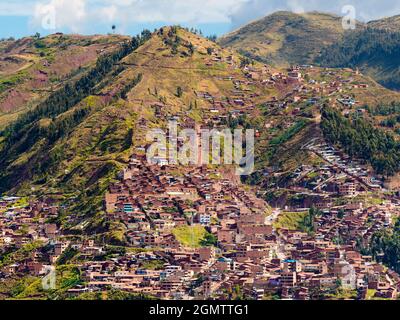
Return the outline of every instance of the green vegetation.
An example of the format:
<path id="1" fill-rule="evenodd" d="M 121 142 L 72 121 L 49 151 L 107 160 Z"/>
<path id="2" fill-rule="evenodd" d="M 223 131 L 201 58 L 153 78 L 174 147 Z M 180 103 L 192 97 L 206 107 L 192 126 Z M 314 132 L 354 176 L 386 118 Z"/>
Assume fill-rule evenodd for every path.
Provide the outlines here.
<path id="1" fill-rule="evenodd" d="M 354 69 L 360 67 L 364 72 L 372 75 L 381 84 L 391 89 L 400 89 L 400 82 L 399 78 L 400 74 L 400 56 L 399 52 L 400 44 L 400 33 L 382 29 L 367 28 L 347 33 L 342 40 L 323 49 L 320 56 L 317 60 L 320 65 L 327 67 L 349 67 Z"/>
<path id="2" fill-rule="evenodd" d="M 153 261 L 148 261 L 141 264 L 140 267 L 140 268 L 148 270 L 162 270 L 164 266 L 164 262 L 159 260 L 151 260 Z"/>
<path id="3" fill-rule="evenodd" d="M 7 190 L 18 184 L 20 178 L 25 179 L 34 175 L 41 175 L 49 172 L 49 168 L 60 162 L 65 156 L 62 151 L 57 153 L 56 148 L 50 151 L 60 139 L 68 135 L 91 114 L 93 106 L 89 98 L 98 90 L 97 85 L 116 69 L 121 70 L 115 64 L 146 42 L 152 35 L 148 32 L 144 31 L 141 36 L 134 37 L 130 42 L 124 42 L 119 49 L 110 54 L 101 56 L 94 67 L 74 83 L 68 83 L 63 87 L 52 94 L 35 108 L 21 115 L 16 122 L 10 125 L 2 132 L 3 138 L 2 147 L 0 151 L 0 164 L 2 168 L 0 172 L 0 190 Z M 143 75 L 139 74 L 116 93 L 114 99 L 125 98 L 128 92 L 141 81 Z M 130 147 L 132 140 L 132 130 L 124 139 L 124 150 Z M 24 156 L 34 158 L 29 164 L 29 170 L 27 170 L 27 162 L 20 158 Z M 21 163 L 15 162 L 19 158 Z"/>
<path id="4" fill-rule="evenodd" d="M 400 254 L 400 221 L 398 220 L 395 225 L 392 231 L 387 229 L 384 229 L 374 234 L 368 247 L 363 249 L 365 253 L 371 254 L 376 259 L 392 269 L 397 272 L 400 272 L 400 262 L 399 258 Z"/>
<path id="5" fill-rule="evenodd" d="M 70 247 L 68 247 L 62 254 L 59 258 L 57 262 L 58 265 L 64 265 L 66 264 L 74 258 L 78 253 L 78 251 Z"/>
<path id="6" fill-rule="evenodd" d="M 26 258 L 26 256 L 42 246 L 42 242 L 40 241 L 34 241 L 36 242 L 29 243 L 16 250 L 11 248 L 7 252 L 0 254 L 0 268 L 2 267 L 10 264 L 19 262 Z"/>
<path id="7" fill-rule="evenodd" d="M 95 67 L 87 74 L 72 85 L 69 83 L 54 93 L 36 108 L 19 117 L 17 121 L 6 129 L 4 133 L 6 140 L 6 145 L 10 146 L 21 138 L 26 131 L 39 120 L 43 118 L 54 118 L 70 109 L 83 99 L 93 93 L 95 87 L 113 68 L 114 64 L 132 52 L 149 39 L 147 38 L 140 37 L 132 39 L 131 43 L 122 45 L 121 49 L 112 54 L 105 56 L 99 58 Z"/>
<path id="8" fill-rule="evenodd" d="M 315 218 L 322 213 L 315 208 L 311 208 L 308 212 L 283 212 L 275 223 L 274 226 L 275 228 L 280 229 L 296 230 L 306 232 L 311 234 L 315 231 L 314 228 Z"/>
<path id="9" fill-rule="evenodd" d="M 215 235 L 208 233 L 207 233 L 201 241 L 200 244 L 203 248 L 204 247 L 216 246 L 218 241 L 217 237 Z"/>
<path id="10" fill-rule="evenodd" d="M 196 248 L 201 247 L 203 242 L 208 240 L 210 238 L 206 235 L 208 234 L 204 227 L 197 225 L 193 225 L 195 226 L 182 226 L 175 228 L 172 232 L 178 241 L 184 246 Z"/>
<path id="11" fill-rule="evenodd" d="M 356 119 L 352 121 L 344 117 L 337 111 L 331 108 L 326 107 L 322 112 L 322 117 L 321 128 L 327 140 L 334 144 L 339 144 L 349 156 L 359 158 L 369 162 L 377 173 L 387 176 L 391 176 L 400 170 L 400 145 L 396 141 L 392 135 L 380 129 L 375 128 L 372 124 L 363 119 Z"/>
<path id="12" fill-rule="evenodd" d="M 219 43 L 225 47 L 231 47 L 240 51 L 243 55 L 262 62 L 278 65 L 299 64 L 307 64 L 312 63 L 315 57 L 317 57 L 322 47 L 327 44 L 332 44 L 339 40 L 344 31 L 341 25 L 341 19 L 337 16 L 315 12 L 303 14 L 297 14 L 289 12 L 277 12 L 273 14 L 249 24 L 219 39 Z"/>
<path id="13" fill-rule="evenodd" d="M 290 140 L 293 137 L 305 127 L 307 123 L 305 120 L 301 120 L 297 122 L 286 131 L 277 137 L 270 140 L 270 146 L 273 147 L 278 147 L 283 144 Z"/>
<path id="14" fill-rule="evenodd" d="M 42 288 L 42 283 L 40 278 L 28 276 L 18 280 L 12 281 L 8 283 L 3 284 L 4 287 L 8 287 L 6 292 L 8 292 L 8 298 L 25 300 L 23 299 L 45 299 L 45 294 Z M 1 286 L 0 290 L 2 290 Z"/>
<path id="15" fill-rule="evenodd" d="M 277 221 L 273 224 L 276 229 L 278 229 L 299 230 L 301 230 L 305 219 L 308 215 L 308 213 L 306 212 L 283 212 L 279 217 Z"/>
<path id="16" fill-rule="evenodd" d="M 179 98 L 181 98 L 183 94 L 183 90 L 182 87 L 178 86 L 177 89 L 176 96 Z"/>
<path id="17" fill-rule="evenodd" d="M 400 114 L 400 103 L 396 101 L 391 102 L 393 103 L 387 104 L 381 104 L 377 106 L 365 106 L 365 108 L 369 113 L 370 114 L 374 116 L 387 116 Z"/>
<path id="18" fill-rule="evenodd" d="M 13 86 L 14 86 L 19 83 L 20 83 L 25 79 L 27 78 L 27 74 L 25 71 L 21 71 L 13 75 L 2 78 L 0 78 L 0 93 L 1 93 Z"/>

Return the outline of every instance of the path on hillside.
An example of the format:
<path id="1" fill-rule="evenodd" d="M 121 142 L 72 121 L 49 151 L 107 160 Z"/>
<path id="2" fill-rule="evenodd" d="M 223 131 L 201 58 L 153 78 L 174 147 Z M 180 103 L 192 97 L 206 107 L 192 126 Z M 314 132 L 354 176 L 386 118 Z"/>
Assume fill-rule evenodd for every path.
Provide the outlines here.
<path id="1" fill-rule="evenodd" d="M 267 225 L 271 225 L 273 228 L 272 234 L 276 237 L 277 250 L 276 251 L 277 258 L 281 260 L 285 260 L 286 259 L 285 250 L 285 244 L 284 240 L 280 237 L 279 233 L 275 227 L 274 228 L 274 223 L 278 220 L 281 213 L 280 209 L 276 208 L 270 216 L 266 217 L 265 224 Z"/>
<path id="2" fill-rule="evenodd" d="M 159 65 L 151 66 L 146 64 L 142 64 L 130 63 L 122 62 L 124 63 L 118 63 L 115 65 L 130 66 L 142 68 L 146 68 L 154 70 L 161 69 L 179 70 L 196 71 L 227 71 L 224 69 L 218 68 L 204 67 L 206 68 L 190 67 L 178 67 Z"/>

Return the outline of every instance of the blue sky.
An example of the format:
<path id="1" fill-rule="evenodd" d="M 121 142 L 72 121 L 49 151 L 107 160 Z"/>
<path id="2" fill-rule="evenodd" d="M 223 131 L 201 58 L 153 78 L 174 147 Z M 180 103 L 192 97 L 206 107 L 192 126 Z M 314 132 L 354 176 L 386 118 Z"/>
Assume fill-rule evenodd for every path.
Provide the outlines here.
<path id="1" fill-rule="evenodd" d="M 342 10 L 345 5 L 353 5 L 356 11 L 357 19 L 365 21 L 393 15 L 400 14 L 400 0 L 335 0 L 331 1 L 319 0 L 9 0 L 0 2 L 0 38 L 12 36 L 18 38 L 40 32 L 42 35 L 57 32 L 90 34 L 110 32 L 113 24 L 117 25 L 117 32 L 125 34 L 135 34 L 145 28 L 153 29 L 165 25 L 177 24 L 201 29 L 205 35 L 215 34 L 221 35 L 255 19 L 259 18 L 278 10 L 288 10 L 296 12 L 302 12 L 315 10 L 343 14 Z"/>

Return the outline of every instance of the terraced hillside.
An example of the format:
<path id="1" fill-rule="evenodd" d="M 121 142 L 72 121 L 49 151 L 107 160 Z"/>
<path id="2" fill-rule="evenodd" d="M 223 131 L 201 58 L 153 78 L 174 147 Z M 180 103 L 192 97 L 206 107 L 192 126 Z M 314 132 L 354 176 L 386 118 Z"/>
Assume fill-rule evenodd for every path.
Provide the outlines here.
<path id="1" fill-rule="evenodd" d="M 16 119 L 18 115 L 34 107 L 66 82 L 74 79 L 95 63 L 98 56 L 114 50 L 119 42 L 123 41 L 128 37 L 118 36 L 86 36 L 55 34 L 50 36 L 42 38 L 38 35 L 33 37 L 24 38 L 16 41 L 7 40 L 0 42 L 0 131 L 9 122 Z"/>
<path id="2" fill-rule="evenodd" d="M 167 28 L 153 35 L 148 32 L 117 50 L 98 59 L 96 66 L 90 68 L 54 92 L 36 108 L 21 117 L 4 131 L 2 139 L 0 184 L 3 192 L 9 190 L 31 193 L 33 188 L 37 193 L 44 192 L 54 194 L 81 194 L 81 190 L 86 190 L 85 197 L 101 194 L 115 175 L 127 162 L 131 154 L 145 145 L 146 132 L 150 128 L 164 126 L 169 116 L 186 114 L 190 121 L 201 121 L 205 113 L 210 111 L 210 101 L 199 99 L 200 93 L 207 92 L 225 101 L 234 87 L 231 77 L 247 80 L 240 68 L 231 67 L 240 65 L 240 59 L 228 51 L 222 50 L 214 43 L 178 28 Z M 258 104 L 264 99 L 278 94 L 274 89 L 260 85 L 250 91 L 258 92 L 253 101 Z"/>

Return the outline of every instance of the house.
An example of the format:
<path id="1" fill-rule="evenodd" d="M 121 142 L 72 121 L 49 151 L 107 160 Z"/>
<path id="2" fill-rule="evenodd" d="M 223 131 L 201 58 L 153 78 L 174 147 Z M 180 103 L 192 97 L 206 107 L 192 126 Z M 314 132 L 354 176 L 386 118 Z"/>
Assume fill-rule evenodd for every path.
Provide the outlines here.
<path id="1" fill-rule="evenodd" d="M 281 274 L 280 281 L 281 287 L 286 288 L 291 288 L 295 287 L 296 283 L 297 283 L 296 272 L 284 272 Z"/>

